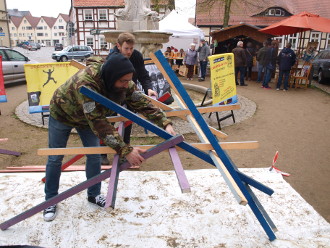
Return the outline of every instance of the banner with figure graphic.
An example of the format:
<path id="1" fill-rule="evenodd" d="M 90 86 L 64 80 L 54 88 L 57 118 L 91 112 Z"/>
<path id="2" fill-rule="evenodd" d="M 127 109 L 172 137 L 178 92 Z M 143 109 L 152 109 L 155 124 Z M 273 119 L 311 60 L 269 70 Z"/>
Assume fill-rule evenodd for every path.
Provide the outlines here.
<path id="1" fill-rule="evenodd" d="M 211 76 L 212 101 L 212 104 L 217 106 L 220 105 L 228 105 L 237 103 L 237 98 L 235 78 L 235 70 L 234 57 L 233 53 L 226 53 L 224 54 L 220 54 L 209 56 Z"/>
<path id="2" fill-rule="evenodd" d="M 29 108 L 29 113 L 33 113 L 48 112 L 51 98 L 55 90 L 69 79 L 73 75 L 79 70 L 75 67 L 70 65 L 70 62 L 61 62 L 59 63 L 51 63 L 29 64 L 24 65 L 25 74 L 27 83 L 27 88 Z"/>
<path id="3" fill-rule="evenodd" d="M 2 56 L 0 56 L 0 102 L 7 102 L 6 92 L 5 90 L 4 83 L 4 79 L 2 67 Z"/>

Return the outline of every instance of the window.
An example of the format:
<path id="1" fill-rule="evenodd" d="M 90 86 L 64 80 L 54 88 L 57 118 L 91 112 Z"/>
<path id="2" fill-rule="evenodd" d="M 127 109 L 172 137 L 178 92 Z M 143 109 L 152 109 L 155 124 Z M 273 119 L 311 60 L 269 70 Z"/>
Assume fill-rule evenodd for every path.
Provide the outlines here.
<path id="1" fill-rule="evenodd" d="M 62 32 L 59 32 L 59 36 L 64 36 L 66 35 Z"/>
<path id="2" fill-rule="evenodd" d="M 63 20 L 61 19 L 59 19 L 60 24 Z"/>
<path id="3" fill-rule="evenodd" d="M 15 30 L 15 27 L 12 27 L 12 30 Z"/>
<path id="4" fill-rule="evenodd" d="M 266 10 L 266 16 L 285 16 L 285 11 L 281 9 L 277 8 L 270 8 L 270 10 L 269 8 L 267 12 Z"/>
<path id="5" fill-rule="evenodd" d="M 37 26 L 37 30 L 43 30 L 43 27 L 41 26 Z"/>
<path id="6" fill-rule="evenodd" d="M 269 9 L 268 14 L 270 16 L 276 15 L 275 14 L 275 9 Z"/>
<path id="7" fill-rule="evenodd" d="M 318 48 L 320 44 L 321 35 L 321 32 L 311 32 L 310 38 L 310 42 L 318 42 Z"/>
<path id="8" fill-rule="evenodd" d="M 275 12 L 275 16 L 284 16 L 284 11 L 280 9 L 276 9 Z"/>
<path id="9" fill-rule="evenodd" d="M 292 49 L 297 49 L 298 43 L 299 34 L 298 33 L 296 34 L 288 35 L 288 42 L 292 44 Z"/>
<path id="10" fill-rule="evenodd" d="M 54 36 L 57 36 L 57 33 L 54 33 Z"/>
<path id="11" fill-rule="evenodd" d="M 279 36 L 281 37 L 276 37 L 273 39 L 278 40 L 279 44 L 279 47 L 277 48 L 282 49 L 284 48 L 284 36 Z"/>
<path id="12" fill-rule="evenodd" d="M 86 41 L 87 45 L 88 46 L 93 47 L 93 38 L 91 37 L 86 39 L 87 43 Z"/>
<path id="13" fill-rule="evenodd" d="M 27 30 L 32 30 L 32 27 L 31 26 L 27 26 L 26 29 Z"/>
<path id="14" fill-rule="evenodd" d="M 330 48 L 330 35 L 328 32 L 327 37 L 326 44 L 326 48 Z"/>
<path id="15" fill-rule="evenodd" d="M 44 26 L 44 30 L 47 30 L 47 26 Z"/>
<path id="16" fill-rule="evenodd" d="M 107 43 L 104 37 L 100 37 L 100 46 L 101 50 L 107 50 Z"/>
<path id="17" fill-rule="evenodd" d="M 53 29 L 57 29 L 57 26 L 54 26 Z"/>
<path id="18" fill-rule="evenodd" d="M 88 9 L 84 10 L 84 20 L 93 20 L 93 14 L 91 9 Z"/>
<path id="19" fill-rule="evenodd" d="M 27 22 L 27 20 L 24 20 L 24 24 L 28 23 Z"/>
<path id="20" fill-rule="evenodd" d="M 37 36 L 44 36 L 44 34 L 42 33 L 37 33 Z"/>
<path id="21" fill-rule="evenodd" d="M 64 26 L 58 26 L 59 29 L 64 29 Z"/>
<path id="22" fill-rule="evenodd" d="M 99 12 L 99 20 L 107 20 L 107 10 L 105 9 L 100 9 Z"/>

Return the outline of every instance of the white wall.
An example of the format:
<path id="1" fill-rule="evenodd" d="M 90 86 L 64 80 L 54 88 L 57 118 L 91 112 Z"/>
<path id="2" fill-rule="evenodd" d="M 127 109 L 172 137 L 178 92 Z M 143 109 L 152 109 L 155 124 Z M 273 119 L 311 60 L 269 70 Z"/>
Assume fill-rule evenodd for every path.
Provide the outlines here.
<path id="1" fill-rule="evenodd" d="M 179 37 L 181 38 L 175 37 L 170 37 L 169 42 L 164 44 L 163 45 L 162 52 L 165 52 L 166 48 L 166 47 L 170 47 L 172 46 L 179 50 L 182 48 L 183 48 L 185 52 L 190 46 L 191 43 L 195 43 L 196 44 L 196 48 L 198 48 L 199 37 L 197 36 L 193 38 L 189 38 Z"/>

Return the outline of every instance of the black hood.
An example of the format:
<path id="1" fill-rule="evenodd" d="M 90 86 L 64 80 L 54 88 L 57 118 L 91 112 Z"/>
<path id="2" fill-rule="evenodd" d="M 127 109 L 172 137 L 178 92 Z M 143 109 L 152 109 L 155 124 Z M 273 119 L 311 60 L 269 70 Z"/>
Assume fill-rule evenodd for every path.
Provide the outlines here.
<path id="1" fill-rule="evenodd" d="M 133 73 L 135 71 L 133 66 L 129 59 L 124 56 L 120 53 L 112 53 L 108 58 L 106 62 L 103 65 L 101 71 L 101 76 L 105 84 L 106 90 L 110 91 L 117 80 L 123 76 L 129 73 Z"/>

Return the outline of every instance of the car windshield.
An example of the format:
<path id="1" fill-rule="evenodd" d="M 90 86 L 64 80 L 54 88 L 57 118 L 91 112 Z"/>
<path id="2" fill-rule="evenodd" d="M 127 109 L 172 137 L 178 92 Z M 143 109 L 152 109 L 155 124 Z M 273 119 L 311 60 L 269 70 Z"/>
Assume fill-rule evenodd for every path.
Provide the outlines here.
<path id="1" fill-rule="evenodd" d="M 66 47 L 62 50 L 64 51 L 68 51 L 73 47 L 69 46 L 67 47 Z"/>

